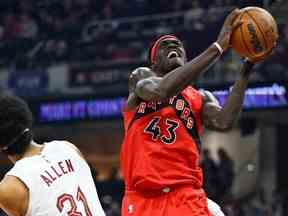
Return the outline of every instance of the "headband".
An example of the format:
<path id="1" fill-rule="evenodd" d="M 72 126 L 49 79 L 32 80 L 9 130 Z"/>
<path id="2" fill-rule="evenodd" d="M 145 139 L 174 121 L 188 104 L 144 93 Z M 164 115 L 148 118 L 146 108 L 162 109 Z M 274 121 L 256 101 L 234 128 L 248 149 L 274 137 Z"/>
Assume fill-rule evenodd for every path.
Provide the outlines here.
<path id="1" fill-rule="evenodd" d="M 1 151 L 5 151 L 10 147 L 17 141 L 19 141 L 17 140 L 27 132 L 31 130 L 28 128 L 27 128 L 25 129 L 17 136 L 13 139 L 12 140 L 10 143 L 2 148 Z"/>
<path id="2" fill-rule="evenodd" d="M 164 35 L 160 37 L 153 45 L 151 49 L 150 56 L 150 61 L 152 64 L 156 63 L 156 55 L 160 42 L 166 39 L 174 39 L 179 40 L 176 36 L 172 35 Z"/>

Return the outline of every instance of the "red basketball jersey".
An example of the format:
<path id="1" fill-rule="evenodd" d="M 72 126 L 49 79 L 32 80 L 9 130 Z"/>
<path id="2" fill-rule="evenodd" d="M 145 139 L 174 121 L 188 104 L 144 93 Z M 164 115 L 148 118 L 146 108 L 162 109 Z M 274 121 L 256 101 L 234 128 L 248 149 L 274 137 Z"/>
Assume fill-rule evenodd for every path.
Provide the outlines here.
<path id="1" fill-rule="evenodd" d="M 199 165 L 199 153 L 200 143 L 199 134 L 202 129 L 200 114 L 202 106 L 202 98 L 199 92 L 192 87 L 188 87 L 179 94 L 163 102 L 141 102 L 134 110 L 124 111 L 124 117 L 125 135 L 121 150 L 121 164 L 127 190 L 147 190 L 160 189 L 167 186 L 190 184 L 197 188 L 202 187 L 202 171 Z"/>

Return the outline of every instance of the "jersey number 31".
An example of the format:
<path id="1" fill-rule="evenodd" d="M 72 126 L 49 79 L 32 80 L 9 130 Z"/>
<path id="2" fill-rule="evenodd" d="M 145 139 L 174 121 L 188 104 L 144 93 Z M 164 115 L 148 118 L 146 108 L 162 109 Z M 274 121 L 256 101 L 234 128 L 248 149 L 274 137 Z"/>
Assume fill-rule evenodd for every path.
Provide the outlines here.
<path id="1" fill-rule="evenodd" d="M 60 212 L 62 212 L 64 208 L 64 204 L 67 203 L 67 204 L 69 203 L 70 208 L 67 213 L 68 215 L 69 216 L 84 216 L 81 212 L 77 211 L 77 207 L 76 202 L 73 196 L 65 193 L 58 197 L 57 203 L 57 207 Z M 78 202 L 79 201 L 83 203 L 85 211 L 85 216 L 92 216 L 91 210 L 90 210 L 88 205 L 87 200 L 80 188 L 79 186 L 77 192 L 76 198 Z"/>

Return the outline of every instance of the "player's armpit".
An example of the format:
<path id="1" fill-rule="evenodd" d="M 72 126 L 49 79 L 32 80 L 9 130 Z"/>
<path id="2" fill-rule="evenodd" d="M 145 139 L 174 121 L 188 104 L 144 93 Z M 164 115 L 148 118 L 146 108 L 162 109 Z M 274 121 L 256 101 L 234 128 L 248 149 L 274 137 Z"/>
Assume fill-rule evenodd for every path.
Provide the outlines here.
<path id="1" fill-rule="evenodd" d="M 205 127 L 212 130 L 221 131 L 226 131 L 232 128 L 234 121 L 225 121 L 225 118 L 222 117 L 223 113 L 223 110 L 216 98 L 210 92 L 206 91 L 201 91 L 201 92 L 203 100 L 202 114 L 201 112 L 202 121 Z"/>
<path id="2" fill-rule="evenodd" d="M 26 215 L 27 209 L 28 211 L 29 199 L 29 191 L 28 189 L 23 182 L 16 177 L 12 176 L 5 176 L 3 180 L 1 181 L 0 186 L 0 208 L 1 208 L 9 215 L 18 216 L 22 216 Z"/>
<path id="3" fill-rule="evenodd" d="M 221 107 L 211 102 L 208 102 L 203 105 L 202 114 L 202 120 L 205 127 L 212 130 L 220 131 L 224 131 L 228 130 L 233 126 L 231 125 L 221 121 L 221 116 L 220 118 L 221 112 Z"/>

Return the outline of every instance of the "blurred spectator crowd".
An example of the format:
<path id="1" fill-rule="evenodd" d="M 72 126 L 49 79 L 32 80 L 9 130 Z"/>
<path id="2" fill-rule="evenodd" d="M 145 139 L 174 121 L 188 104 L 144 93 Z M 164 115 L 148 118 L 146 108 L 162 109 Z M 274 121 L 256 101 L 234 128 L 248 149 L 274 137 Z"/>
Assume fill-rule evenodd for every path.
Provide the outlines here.
<path id="1" fill-rule="evenodd" d="M 235 172 L 234 163 L 233 159 L 229 155 L 223 148 L 217 150 L 218 163 L 212 158 L 208 149 L 203 150 L 202 166 L 204 175 L 204 187 L 208 197 L 216 201 L 221 207 L 226 216 L 282 216 L 287 215 L 288 211 L 287 205 L 288 203 L 287 195 L 278 191 L 274 191 L 273 197 L 268 201 L 266 196 L 261 188 L 257 188 L 249 194 L 247 194 L 243 197 L 239 198 L 235 198 L 232 191 L 234 180 L 241 171 Z"/>
<path id="2" fill-rule="evenodd" d="M 228 200 L 232 198 L 232 187 L 235 175 L 234 172 L 234 163 L 228 154 L 224 149 L 220 148 L 217 153 L 218 153 L 219 162 L 218 163 L 212 158 L 208 149 L 203 150 L 202 165 L 204 177 L 204 187 L 207 194 L 210 199 L 220 201 L 222 202 Z"/>
<path id="3" fill-rule="evenodd" d="M 9 86 L 18 85 L 22 93 L 30 96 L 29 92 L 22 91 L 27 83 L 23 77 L 19 82 L 14 80 L 23 74 L 30 80 L 32 76 L 37 89 L 40 84 L 48 89 L 49 79 L 45 73 L 46 68 L 60 63 L 66 63 L 70 65 L 93 65 L 99 71 L 104 67 L 119 73 L 128 73 L 137 66 L 146 64 L 147 49 L 152 39 L 161 34 L 172 33 L 177 35 L 183 40 L 187 50 L 189 58 L 193 58 L 210 45 L 212 41 L 216 38 L 225 16 L 235 6 L 242 7 L 250 5 L 272 7 L 276 5 L 281 5 L 282 0 L 272 0 L 268 1 L 260 0 L 247 1 L 235 0 L 178 0 L 168 4 L 166 0 L 85 0 L 2 0 L 0 4 L 0 67 L 5 68 L 15 75 L 9 75 Z M 254 81 L 262 81 L 287 80 L 288 76 L 287 70 L 288 44 L 288 26 L 283 23 L 279 25 L 281 32 L 280 41 L 273 55 L 266 61 L 258 66 L 253 78 Z M 216 84 L 234 80 L 239 68 L 240 60 L 233 52 L 229 52 L 212 68 L 201 78 L 200 83 L 205 84 Z M 38 94 L 47 93 L 46 91 L 37 91 Z M 39 70 L 42 74 L 38 78 Z M 32 90 L 32 95 L 36 91 Z"/>
<path id="4" fill-rule="evenodd" d="M 28 38 L 32 38 L 53 32 L 57 32 L 63 28 L 63 27 L 68 29 L 74 25 L 84 24 L 88 22 L 92 19 L 96 19 L 100 20 L 114 18 L 140 16 L 151 14 L 157 14 L 181 11 L 186 11 L 193 8 L 203 8 L 208 9 L 213 7 L 232 6 L 245 6 L 248 4 L 238 0 L 197 0 L 193 1 L 187 0 L 180 0 L 167 4 L 167 1 L 163 0 L 107 0 L 100 0 L 96 1 L 88 0 L 65 0 L 61 1 L 53 0 L 4 0 L 0 2 L 1 20 L 1 39 Z M 268 2 L 262 0 L 254 0 L 249 2 L 250 5 L 254 5 L 263 6 L 264 2 Z M 273 0 L 271 1 L 267 1 L 271 4 L 277 0 Z"/>

